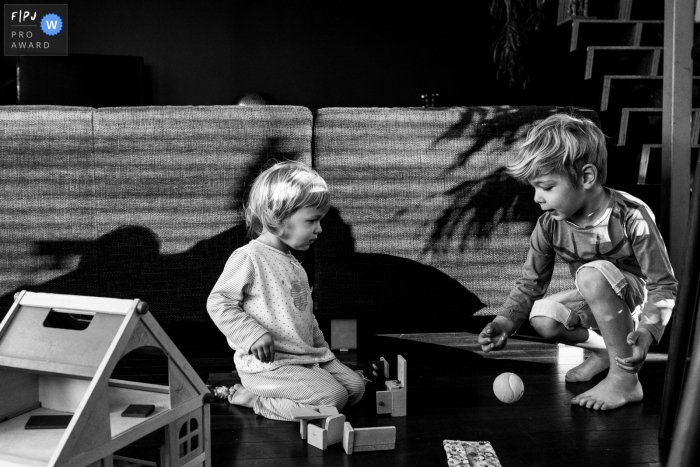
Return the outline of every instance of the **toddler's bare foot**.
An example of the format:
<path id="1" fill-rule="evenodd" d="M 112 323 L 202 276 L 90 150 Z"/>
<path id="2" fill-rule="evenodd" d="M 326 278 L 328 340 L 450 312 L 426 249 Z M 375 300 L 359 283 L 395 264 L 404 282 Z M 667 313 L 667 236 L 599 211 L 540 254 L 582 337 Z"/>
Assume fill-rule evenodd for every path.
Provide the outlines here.
<path id="1" fill-rule="evenodd" d="M 609 359 L 608 352 L 604 350 L 593 351 L 584 362 L 568 371 L 565 376 L 565 382 L 583 382 L 588 381 L 593 377 L 608 368 L 609 368 Z"/>
<path id="2" fill-rule="evenodd" d="M 591 389 L 573 398 L 570 403 L 597 410 L 609 410 L 617 408 L 631 402 L 641 401 L 643 397 L 643 390 L 636 374 L 620 373 L 608 373 L 607 377 Z"/>
<path id="3" fill-rule="evenodd" d="M 250 408 L 252 408 L 258 396 L 252 393 L 246 389 L 240 384 L 235 384 L 234 386 L 235 392 L 228 397 L 228 401 L 232 404 Z"/>

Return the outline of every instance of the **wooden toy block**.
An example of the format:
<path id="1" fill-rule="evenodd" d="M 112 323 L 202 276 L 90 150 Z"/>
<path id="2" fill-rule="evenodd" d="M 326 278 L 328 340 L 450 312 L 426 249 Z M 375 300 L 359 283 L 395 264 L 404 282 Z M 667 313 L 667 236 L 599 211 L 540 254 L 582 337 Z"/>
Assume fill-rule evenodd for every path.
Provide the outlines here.
<path id="1" fill-rule="evenodd" d="M 343 437 L 344 425 L 346 421 L 345 415 L 341 414 L 332 416 L 325 419 L 324 428 L 328 433 L 328 446 L 333 445 L 342 442 Z"/>
<path id="2" fill-rule="evenodd" d="M 345 422 L 344 425 L 343 438 L 342 442 L 344 450 L 345 450 L 346 454 L 352 454 L 354 446 L 354 430 L 349 422 Z"/>
<path id="3" fill-rule="evenodd" d="M 326 450 L 328 446 L 328 431 L 322 427 L 317 425 L 313 423 L 308 423 L 308 444 L 322 450 Z"/>
<path id="4" fill-rule="evenodd" d="M 343 444 L 344 449 L 347 454 L 353 454 L 353 452 L 357 452 L 395 449 L 396 429 L 394 426 L 384 427 L 360 428 L 353 428 L 349 422 L 344 423 Z"/>
<path id="5" fill-rule="evenodd" d="M 387 414 L 392 412 L 393 404 L 392 395 L 391 391 L 378 391 L 376 394 L 376 408 L 377 414 Z"/>
<path id="6" fill-rule="evenodd" d="M 387 361 L 382 356 L 379 360 L 369 362 L 369 373 L 368 377 L 372 382 L 376 386 L 382 387 L 385 380 L 389 379 L 389 366 Z"/>
<path id="7" fill-rule="evenodd" d="M 357 349 L 357 319 L 331 319 L 331 349 L 343 351 L 347 351 L 353 349 Z"/>
<path id="8" fill-rule="evenodd" d="M 293 419 L 300 420 L 300 431 L 301 439 L 307 439 L 308 427 L 308 421 L 322 419 L 338 414 L 337 408 L 333 407 L 325 407 L 313 408 L 305 407 L 303 408 L 292 408 L 290 411 Z"/>
<path id="9" fill-rule="evenodd" d="M 405 359 L 400 355 L 397 356 L 397 380 L 389 380 L 385 381 L 386 391 L 377 391 L 376 396 L 376 406 L 377 414 L 391 413 L 393 417 L 406 416 L 407 412 L 407 364 Z"/>

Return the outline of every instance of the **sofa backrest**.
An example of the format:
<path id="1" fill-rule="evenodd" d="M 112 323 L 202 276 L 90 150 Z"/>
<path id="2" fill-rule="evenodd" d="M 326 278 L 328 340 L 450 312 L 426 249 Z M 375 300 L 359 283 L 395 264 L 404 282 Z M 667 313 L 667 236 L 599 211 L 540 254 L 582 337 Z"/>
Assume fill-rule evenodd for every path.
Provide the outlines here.
<path id="1" fill-rule="evenodd" d="M 35 291 L 141 299 L 147 301 L 160 322 L 209 321 L 204 305 L 207 297 L 231 252 L 246 242 L 244 225 L 239 210 L 245 191 L 262 167 L 274 160 L 295 159 L 311 164 L 312 113 L 306 108 L 287 106 L 235 106 L 108 108 L 22 107 L 2 107 L 0 117 L 3 205 L 0 232 L 0 278 L 3 314 L 17 289 L 28 288 Z"/>
<path id="2" fill-rule="evenodd" d="M 535 221 L 541 212 L 532 199 L 533 190 L 504 175 L 505 164 L 515 156 L 520 140 L 534 123 L 556 112 L 573 112 L 598 121 L 595 112 L 553 107 L 472 107 L 440 109 L 325 108 L 317 112 L 314 123 L 314 166 L 332 188 L 332 209 L 324 222 L 323 240 L 316 245 L 316 287 L 315 304 L 318 316 L 339 318 L 366 317 L 375 332 L 422 332 L 459 330 L 464 319 L 476 314 L 494 314 L 520 276 Z M 570 287 L 564 267 L 557 268 L 550 291 Z"/>
<path id="3" fill-rule="evenodd" d="M 482 107 L 435 109 L 328 108 L 313 114 L 307 108 L 290 106 L 233 106 L 99 108 L 11 106 L 0 108 L 0 166 L 2 173 L 0 241 L 0 316 L 9 309 L 14 292 L 25 288 L 35 291 L 146 300 L 160 323 L 210 322 L 205 309 L 206 298 L 231 252 L 247 241 L 240 210 L 242 200 L 259 170 L 276 159 L 296 159 L 314 165 L 332 189 L 332 209 L 324 221 L 322 239 L 302 261 L 314 283 L 315 307 L 318 318 L 370 317 L 373 331 L 403 332 L 460 330 L 459 320 L 475 314 L 493 314 L 518 277 L 534 221 L 539 214 L 528 189 L 503 176 L 503 167 L 516 151 L 519 140 L 533 123 L 557 111 L 574 112 L 597 119 L 595 112 L 551 107 Z M 568 274 L 559 269 L 552 288 L 560 288 Z"/>

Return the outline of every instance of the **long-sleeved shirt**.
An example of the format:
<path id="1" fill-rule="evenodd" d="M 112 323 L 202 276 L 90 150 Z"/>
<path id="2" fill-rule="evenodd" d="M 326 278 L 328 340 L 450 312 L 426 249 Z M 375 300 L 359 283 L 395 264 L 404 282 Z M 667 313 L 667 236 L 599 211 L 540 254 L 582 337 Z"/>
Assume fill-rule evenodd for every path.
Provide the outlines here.
<path id="1" fill-rule="evenodd" d="M 238 371 L 253 373 L 272 370 L 283 365 L 321 363 L 335 358 L 324 338 L 312 311 L 312 299 L 307 275 L 300 263 L 291 255 L 255 240 L 234 251 L 227 262 L 207 301 L 207 309 L 211 318 L 226 337 L 231 348 L 235 350 L 234 361 Z M 275 344 L 275 362 L 263 363 L 249 353 L 252 345 L 266 333 L 270 334 Z"/>
<path id="2" fill-rule="evenodd" d="M 529 252 L 523 267 L 523 273 L 498 313 L 514 322 L 516 330 L 527 319 L 534 302 L 544 296 L 550 282 L 556 257 L 568 265 L 572 278 L 581 265 L 594 260 L 607 260 L 622 270 L 627 271 L 645 280 L 647 292 L 647 300 L 642 309 L 639 327 L 648 329 L 657 344 L 669 320 L 675 301 L 677 285 L 664 243 L 656 224 L 652 211 L 644 202 L 624 192 L 605 188 L 612 194 L 610 204 L 604 215 L 592 226 L 580 227 L 566 220 L 557 221 L 547 212 L 539 218 L 531 237 Z"/>

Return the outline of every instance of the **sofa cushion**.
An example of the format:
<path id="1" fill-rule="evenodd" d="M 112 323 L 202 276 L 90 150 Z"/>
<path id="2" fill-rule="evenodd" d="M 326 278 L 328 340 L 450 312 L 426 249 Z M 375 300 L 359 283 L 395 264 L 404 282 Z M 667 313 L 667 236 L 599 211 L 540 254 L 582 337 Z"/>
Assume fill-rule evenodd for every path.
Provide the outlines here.
<path id="1" fill-rule="evenodd" d="M 532 124 L 557 111 L 574 112 L 599 121 L 594 111 L 546 107 L 475 107 L 436 109 L 328 108 L 317 111 L 314 129 L 314 165 L 331 187 L 333 208 L 324 221 L 324 232 L 316 247 L 316 314 L 321 317 L 366 317 L 372 332 L 458 331 L 457 323 L 474 314 L 495 314 L 519 276 L 529 243 L 529 236 L 540 213 L 529 189 L 503 174 L 505 164 L 516 154 L 518 143 Z M 565 268 L 558 266 L 550 291 L 571 285 Z"/>

